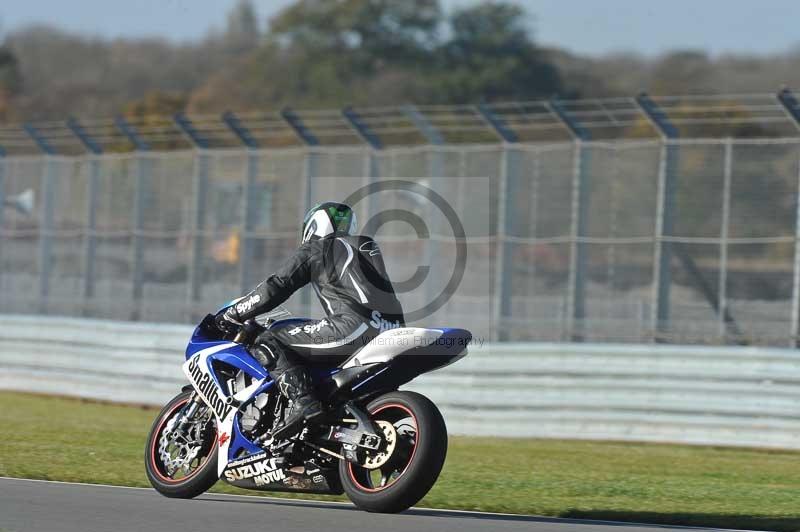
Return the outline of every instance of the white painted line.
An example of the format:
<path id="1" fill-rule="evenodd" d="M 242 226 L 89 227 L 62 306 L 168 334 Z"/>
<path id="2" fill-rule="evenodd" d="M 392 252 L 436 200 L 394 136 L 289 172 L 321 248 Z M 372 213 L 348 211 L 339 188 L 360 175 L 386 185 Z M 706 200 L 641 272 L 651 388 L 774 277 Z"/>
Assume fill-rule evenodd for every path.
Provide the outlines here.
<path id="1" fill-rule="evenodd" d="M 440 512 L 453 514 L 476 515 L 487 517 L 495 516 L 500 517 L 528 518 L 554 522 L 562 521 L 569 522 L 580 522 L 588 524 L 600 524 L 649 527 L 660 528 L 670 528 L 692 530 L 718 530 L 722 532 L 769 532 L 764 531 L 741 529 L 719 529 L 703 527 L 618 521 L 614 521 L 572 518 L 564 518 L 526 514 L 498 513 L 464 510 L 421 507 L 412 507 L 411 510 Z M 207 493 L 200 496 L 226 497 L 233 499 L 253 499 L 265 501 L 306 503 L 327 505 L 343 507 L 355 507 L 352 503 L 345 502 L 263 496 L 214 493 Z M 77 486 L 83 486 L 146 491 L 157 493 L 153 488 L 61 481 L 21 478 L 0 476 L 0 481 L 7 480 L 34 483 L 55 484 Z"/>

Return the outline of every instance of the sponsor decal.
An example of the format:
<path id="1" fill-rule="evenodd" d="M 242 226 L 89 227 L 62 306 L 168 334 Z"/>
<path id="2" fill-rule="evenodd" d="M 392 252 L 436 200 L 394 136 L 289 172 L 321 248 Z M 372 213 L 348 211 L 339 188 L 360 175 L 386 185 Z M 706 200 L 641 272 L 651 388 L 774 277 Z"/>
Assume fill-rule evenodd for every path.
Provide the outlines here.
<path id="1" fill-rule="evenodd" d="M 316 484 L 323 483 L 324 481 L 324 479 L 323 475 L 315 475 L 312 479 L 314 483 L 318 483 Z"/>
<path id="2" fill-rule="evenodd" d="M 265 485 L 282 480 L 286 479 L 284 471 L 282 469 L 278 469 L 278 470 L 266 473 L 262 475 L 254 477 L 254 481 L 257 486 L 261 486 Z"/>
<path id="3" fill-rule="evenodd" d="M 239 466 L 235 467 L 229 467 L 224 473 L 227 480 L 230 481 L 253 479 L 256 486 L 261 486 L 282 480 L 286 478 L 283 470 L 277 467 L 275 458 L 264 458 L 260 455 L 256 460 L 249 463 L 243 461 L 231 463 Z"/>
<path id="4" fill-rule="evenodd" d="M 380 254 L 380 250 L 376 241 L 368 241 L 363 243 L 358 247 L 359 251 L 368 255 L 372 257 Z"/>
<path id="5" fill-rule="evenodd" d="M 384 319 L 379 311 L 376 310 L 371 313 L 371 319 L 368 324 L 381 332 L 401 327 L 399 320 L 394 322 Z"/>
<path id="6" fill-rule="evenodd" d="M 230 438 L 230 437 L 227 433 L 223 432 L 218 438 L 218 442 L 220 446 L 224 445 Z"/>
<path id="7" fill-rule="evenodd" d="M 251 295 L 244 300 L 236 304 L 236 310 L 239 315 L 241 315 L 253 309 L 261 300 L 261 296 L 257 293 Z"/>
<path id="8" fill-rule="evenodd" d="M 255 462 L 262 461 L 268 459 L 269 457 L 266 452 L 262 452 L 257 454 L 248 456 L 247 457 L 231 461 L 227 465 L 228 469 L 232 468 L 237 467 Z"/>
<path id="9" fill-rule="evenodd" d="M 190 377 L 199 393 L 206 399 L 211 407 L 220 419 L 225 419 L 231 411 L 233 407 L 226 403 L 226 398 L 219 393 L 217 386 L 215 382 L 209 373 L 202 371 L 198 364 L 198 358 L 194 356 L 191 360 L 189 365 Z"/>
<path id="10" fill-rule="evenodd" d="M 288 334 L 293 336 L 301 332 L 305 332 L 307 334 L 311 334 L 319 332 L 322 328 L 329 325 L 329 324 L 325 318 L 315 323 L 312 323 L 301 326 L 296 327 L 288 331 L 287 330 Z"/>

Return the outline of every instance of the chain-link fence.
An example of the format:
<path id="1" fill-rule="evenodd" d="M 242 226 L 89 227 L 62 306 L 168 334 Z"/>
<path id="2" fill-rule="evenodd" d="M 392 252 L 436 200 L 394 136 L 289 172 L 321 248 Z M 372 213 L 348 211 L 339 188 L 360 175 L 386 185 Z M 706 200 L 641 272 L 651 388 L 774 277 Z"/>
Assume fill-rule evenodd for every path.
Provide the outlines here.
<path id="1" fill-rule="evenodd" d="M 0 192 L 4 207 L 0 232 L 0 311 L 188 323 L 248 290 L 278 266 L 298 244 L 300 219 L 309 205 L 322 200 L 343 200 L 362 186 L 396 180 L 418 183 L 444 197 L 465 228 L 463 240 L 440 209 L 410 193 L 390 189 L 370 196 L 355 207 L 363 223 L 372 217 L 391 277 L 410 280 L 419 266 L 429 266 L 424 282 L 401 292 L 406 308 L 420 308 L 443 290 L 451 297 L 422 324 L 467 327 L 483 338 L 517 341 L 650 341 L 794 345 L 798 334 L 800 291 L 800 249 L 798 243 L 798 183 L 800 179 L 800 140 L 760 139 L 680 140 L 661 139 L 543 144 L 430 145 L 386 148 L 328 146 L 257 150 L 198 150 L 76 156 L 29 156 L 0 158 Z M 428 235 L 401 220 L 380 224 L 380 212 L 409 212 L 426 222 Z M 289 302 L 295 313 L 321 314 L 313 293 L 302 292 Z M 467 253 L 462 281 L 455 287 L 446 285 L 459 260 L 459 242 Z"/>

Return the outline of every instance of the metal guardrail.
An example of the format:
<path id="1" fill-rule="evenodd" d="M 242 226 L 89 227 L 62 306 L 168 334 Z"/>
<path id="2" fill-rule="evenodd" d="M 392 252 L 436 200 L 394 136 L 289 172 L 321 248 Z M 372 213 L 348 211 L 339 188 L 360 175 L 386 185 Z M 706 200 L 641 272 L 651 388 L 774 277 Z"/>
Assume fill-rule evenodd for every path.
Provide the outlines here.
<path id="1" fill-rule="evenodd" d="M 800 449 L 800 354 L 790 349 L 651 345 L 502 343 L 472 346 L 470 355 L 458 363 L 418 379 L 406 386 L 429 396 L 440 406 L 451 433 L 489 436 L 599 439 L 791 448 Z M 159 405 L 167 401 L 185 382 L 179 367 L 190 327 L 66 318 L 0 315 L 0 389 L 56 394 L 120 402 Z"/>

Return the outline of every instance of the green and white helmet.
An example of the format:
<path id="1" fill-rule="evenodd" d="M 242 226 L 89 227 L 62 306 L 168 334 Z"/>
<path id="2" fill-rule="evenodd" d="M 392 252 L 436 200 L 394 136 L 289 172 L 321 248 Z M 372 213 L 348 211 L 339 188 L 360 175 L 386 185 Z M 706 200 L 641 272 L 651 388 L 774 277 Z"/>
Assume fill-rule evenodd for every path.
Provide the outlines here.
<path id="1" fill-rule="evenodd" d="M 325 202 L 316 205 L 309 210 L 304 218 L 302 226 L 301 243 L 304 243 L 312 239 L 321 238 L 335 233 L 340 234 L 354 234 L 357 230 L 357 218 L 351 207 L 343 203 L 329 202 Z"/>

